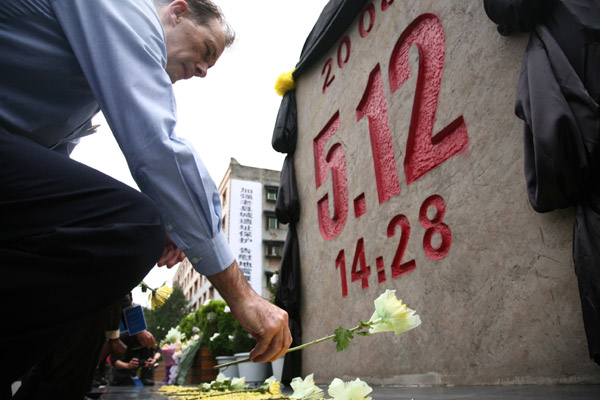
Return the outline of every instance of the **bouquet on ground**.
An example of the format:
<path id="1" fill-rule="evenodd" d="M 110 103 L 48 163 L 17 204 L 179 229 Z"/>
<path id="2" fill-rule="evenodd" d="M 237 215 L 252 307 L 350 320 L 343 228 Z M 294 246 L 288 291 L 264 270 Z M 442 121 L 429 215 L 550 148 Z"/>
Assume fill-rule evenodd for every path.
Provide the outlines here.
<path id="1" fill-rule="evenodd" d="M 246 386 L 244 378 L 226 378 L 221 372 L 216 380 L 209 383 L 204 383 L 196 387 L 164 386 L 157 390 L 171 399 L 228 400 L 325 400 L 323 390 L 315 384 L 312 373 L 304 379 L 298 377 L 294 378 L 290 384 L 294 392 L 290 395 L 283 395 L 280 390 L 280 384 L 274 377 L 270 377 L 258 389 Z M 371 400 L 367 395 L 372 392 L 372 388 L 367 384 L 359 379 L 349 382 L 345 382 L 336 377 L 328 386 L 328 393 L 332 400 Z"/>

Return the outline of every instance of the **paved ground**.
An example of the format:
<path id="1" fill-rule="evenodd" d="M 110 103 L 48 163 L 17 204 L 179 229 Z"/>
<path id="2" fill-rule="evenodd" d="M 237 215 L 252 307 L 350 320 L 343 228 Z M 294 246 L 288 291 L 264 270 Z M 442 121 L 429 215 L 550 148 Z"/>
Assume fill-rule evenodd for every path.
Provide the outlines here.
<path id="1" fill-rule="evenodd" d="M 476 387 L 436 387 L 414 388 L 382 387 L 376 387 L 371 394 L 373 400 L 483 400 L 600 400 L 600 385 L 558 385 L 556 386 L 498 386 Z M 155 392 L 155 388 L 144 387 L 140 388 L 132 387 L 108 387 L 105 393 L 100 396 L 100 400 L 125 400 L 129 399 L 152 400 L 165 400 L 168 398 Z"/>

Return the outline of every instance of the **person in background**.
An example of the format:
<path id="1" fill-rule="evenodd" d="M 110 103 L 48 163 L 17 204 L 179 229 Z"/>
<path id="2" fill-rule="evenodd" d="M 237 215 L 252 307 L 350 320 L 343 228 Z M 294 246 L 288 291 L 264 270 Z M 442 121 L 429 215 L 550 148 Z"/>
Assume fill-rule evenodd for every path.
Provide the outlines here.
<path id="1" fill-rule="evenodd" d="M 137 376 L 138 369 L 140 370 L 140 374 L 139 378 L 144 386 L 153 386 L 154 382 L 153 378 L 155 365 L 162 355 L 153 347 L 146 347 L 140 344 L 135 336 L 121 335 L 121 339 L 127 346 L 127 350 L 124 356 L 120 358 L 111 355 L 111 364 L 113 365 L 112 376 L 110 384 L 114 386 L 125 385 L 134 385 L 133 377 Z"/>

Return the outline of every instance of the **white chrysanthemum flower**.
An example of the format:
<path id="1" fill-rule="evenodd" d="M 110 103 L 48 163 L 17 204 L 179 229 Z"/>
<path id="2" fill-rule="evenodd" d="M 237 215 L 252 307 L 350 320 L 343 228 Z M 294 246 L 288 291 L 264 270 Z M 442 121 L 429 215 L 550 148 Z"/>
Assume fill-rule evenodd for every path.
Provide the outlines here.
<path id="1" fill-rule="evenodd" d="M 398 334 L 416 327 L 421 323 L 420 317 L 414 313 L 415 311 L 402 304 L 402 300 L 398 300 L 395 295 L 395 290 L 387 290 L 374 301 L 375 307 L 375 311 L 369 322 L 377 322 L 369 329 L 369 333 L 392 331 L 396 334 Z"/>
<path id="2" fill-rule="evenodd" d="M 215 381 L 219 383 L 222 383 L 226 381 L 227 379 L 227 378 L 221 371 L 217 376 Z"/>
<path id="3" fill-rule="evenodd" d="M 335 378 L 329 386 L 328 391 L 329 395 L 333 397 L 334 400 L 371 400 L 371 397 L 365 398 L 365 396 L 373 390 L 366 383 L 357 378 L 355 381 L 345 382 L 338 378 Z"/>
<path id="4" fill-rule="evenodd" d="M 240 390 L 244 389 L 246 385 L 245 378 L 245 377 L 238 378 L 236 377 L 231 379 L 231 389 L 234 390 Z"/>
<path id="5" fill-rule="evenodd" d="M 290 398 L 298 400 L 318 400 L 323 398 L 323 390 L 314 384 L 313 374 L 309 374 L 304 380 L 300 377 L 297 377 L 292 380 L 290 385 L 294 391 Z"/>

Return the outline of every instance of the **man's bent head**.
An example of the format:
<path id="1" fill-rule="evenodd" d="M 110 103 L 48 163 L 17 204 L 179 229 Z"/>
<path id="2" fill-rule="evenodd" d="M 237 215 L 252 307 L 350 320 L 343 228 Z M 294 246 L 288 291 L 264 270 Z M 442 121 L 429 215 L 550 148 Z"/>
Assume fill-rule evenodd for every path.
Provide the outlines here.
<path id="1" fill-rule="evenodd" d="M 154 0 L 160 18 L 166 35 L 167 63 L 166 70 L 172 83 L 182 79 L 188 79 L 194 76 L 205 77 L 208 71 L 216 62 L 226 47 L 232 44 L 235 38 L 234 33 L 226 22 L 220 9 L 209 0 Z"/>

